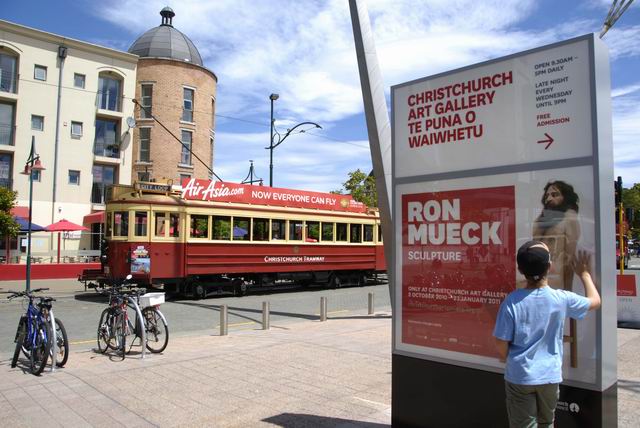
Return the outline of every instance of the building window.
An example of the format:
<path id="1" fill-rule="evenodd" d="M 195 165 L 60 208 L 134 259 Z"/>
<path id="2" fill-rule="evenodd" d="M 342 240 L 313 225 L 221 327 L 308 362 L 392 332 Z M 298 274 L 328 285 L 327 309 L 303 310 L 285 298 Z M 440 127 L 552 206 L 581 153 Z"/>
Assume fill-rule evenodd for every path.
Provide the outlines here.
<path id="1" fill-rule="evenodd" d="M 150 134 L 151 128 L 139 128 L 139 160 L 143 162 L 150 162 Z"/>
<path id="2" fill-rule="evenodd" d="M 186 165 L 191 165 L 191 155 L 192 133 L 189 131 L 182 130 L 182 144 L 181 159 L 180 163 Z"/>
<path id="3" fill-rule="evenodd" d="M 0 91 L 14 93 L 16 93 L 17 89 L 17 59 L 15 56 L 3 54 L 0 54 Z"/>
<path id="4" fill-rule="evenodd" d="M 140 171 L 137 174 L 138 178 L 138 182 L 139 181 L 149 182 L 151 180 L 150 177 L 150 173 L 147 171 Z"/>
<path id="5" fill-rule="evenodd" d="M 141 106 L 145 108 L 140 108 L 140 118 L 144 119 L 152 117 L 152 99 L 153 85 L 149 84 L 142 84 L 141 87 Z"/>
<path id="6" fill-rule="evenodd" d="M 93 166 L 92 173 L 93 177 L 92 198 L 92 203 L 104 204 L 105 200 L 106 190 L 109 185 L 115 184 L 116 169 L 112 166 L 102 165 L 97 164 Z"/>
<path id="7" fill-rule="evenodd" d="M 193 110 L 194 90 L 187 88 L 183 88 L 183 111 L 182 120 L 188 122 L 193 122 Z"/>
<path id="8" fill-rule="evenodd" d="M 44 116 L 32 115 L 31 118 L 31 128 L 32 130 L 43 131 L 44 129 Z"/>
<path id="9" fill-rule="evenodd" d="M 74 87 L 83 89 L 85 88 L 85 84 L 86 76 L 82 74 L 74 73 Z"/>
<path id="10" fill-rule="evenodd" d="M 82 122 L 76 122 L 72 121 L 71 124 L 71 137 L 74 138 L 78 138 L 82 137 L 83 133 L 83 126 Z"/>
<path id="11" fill-rule="evenodd" d="M 8 103 L 0 103 L 0 145 L 14 145 L 14 117 L 15 105 Z"/>
<path id="12" fill-rule="evenodd" d="M 0 153 L 0 186 L 5 188 L 12 189 L 12 155 L 7 153 Z"/>
<path id="13" fill-rule="evenodd" d="M 191 175 L 189 174 L 180 174 L 179 176 L 179 180 L 180 186 L 186 179 L 187 181 L 191 179 Z"/>
<path id="14" fill-rule="evenodd" d="M 74 185 L 80 185 L 80 171 L 76 170 L 69 170 L 68 173 L 69 184 Z"/>
<path id="15" fill-rule="evenodd" d="M 98 108 L 101 109 L 113 111 L 121 111 L 120 95 L 121 93 L 121 82 L 119 79 L 103 76 L 99 76 L 98 93 Z"/>
<path id="16" fill-rule="evenodd" d="M 101 119 L 96 119 L 95 124 L 94 154 L 98 156 L 103 156 L 113 158 L 119 158 L 119 146 L 118 123 L 117 121 L 113 121 Z"/>
<path id="17" fill-rule="evenodd" d="M 212 130 L 215 129 L 215 99 L 212 98 L 211 107 L 212 108 L 211 127 Z"/>
<path id="18" fill-rule="evenodd" d="M 47 67 L 39 65 L 35 65 L 34 68 L 34 79 L 44 81 L 46 81 L 47 77 Z"/>

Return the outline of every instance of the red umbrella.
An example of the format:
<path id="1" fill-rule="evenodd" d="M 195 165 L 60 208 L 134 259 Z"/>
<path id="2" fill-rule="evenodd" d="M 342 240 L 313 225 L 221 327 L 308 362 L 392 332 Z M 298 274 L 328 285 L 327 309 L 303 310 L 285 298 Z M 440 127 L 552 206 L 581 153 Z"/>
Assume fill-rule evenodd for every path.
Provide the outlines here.
<path id="1" fill-rule="evenodd" d="M 59 221 L 45 227 L 46 231 L 54 232 L 58 232 L 58 247 L 57 262 L 60 263 L 60 232 L 89 230 L 87 228 L 81 225 L 76 224 L 65 219 Z"/>

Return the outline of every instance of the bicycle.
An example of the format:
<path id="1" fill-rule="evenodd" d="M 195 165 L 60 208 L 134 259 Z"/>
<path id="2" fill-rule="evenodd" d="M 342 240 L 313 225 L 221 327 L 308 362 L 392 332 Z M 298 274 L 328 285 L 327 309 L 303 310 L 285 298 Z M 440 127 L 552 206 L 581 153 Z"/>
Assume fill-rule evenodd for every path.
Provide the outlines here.
<path id="1" fill-rule="evenodd" d="M 19 297 L 27 297 L 28 303 L 25 314 L 21 316 L 16 333 L 15 340 L 16 345 L 11 362 L 11 367 L 16 368 L 18 358 L 21 351 L 30 359 L 30 369 L 32 374 L 37 375 L 41 374 L 45 367 L 51 351 L 52 342 L 51 337 L 51 329 L 41 311 L 34 306 L 33 301 L 36 297 L 33 293 L 49 290 L 47 288 L 34 289 L 30 292 L 26 291 L 21 292 L 7 291 L 12 294 L 6 298 L 10 300 Z"/>
<path id="2" fill-rule="evenodd" d="M 167 347 L 169 334 L 166 319 L 159 309 L 160 299 L 142 296 L 143 302 L 150 303 L 140 310 L 141 295 L 147 290 L 134 289 L 124 289 L 126 281 L 132 278 L 129 274 L 121 284 L 109 287 L 95 288 L 99 292 L 109 295 L 109 307 L 103 310 L 98 327 L 97 338 L 99 352 L 104 353 L 109 349 L 117 350 L 123 359 L 133 346 L 136 338 L 140 338 L 141 344 L 144 339 L 145 348 L 154 353 L 160 353 Z M 135 317 L 130 317 L 128 308 L 135 312 Z M 144 328 L 144 336 L 142 332 L 140 326 Z M 131 343 L 127 351 L 127 342 Z"/>

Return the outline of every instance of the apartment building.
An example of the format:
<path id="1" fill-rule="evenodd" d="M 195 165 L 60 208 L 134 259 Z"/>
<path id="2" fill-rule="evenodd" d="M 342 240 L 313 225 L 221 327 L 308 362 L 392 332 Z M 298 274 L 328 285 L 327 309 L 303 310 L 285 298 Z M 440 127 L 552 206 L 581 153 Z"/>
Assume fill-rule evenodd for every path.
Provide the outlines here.
<path id="1" fill-rule="evenodd" d="M 33 173 L 33 222 L 45 226 L 63 218 L 90 228 L 95 233 L 65 236 L 67 249 L 78 248 L 97 249 L 101 225 L 99 212 L 104 209 L 105 188 L 110 184 L 131 182 L 134 161 L 133 150 L 133 136 L 126 119 L 135 115 L 132 100 L 136 93 L 136 81 L 137 55 L 103 47 L 0 20 L 0 185 L 17 191 L 17 204 L 21 213 L 25 213 L 29 197 L 29 176 L 21 174 L 29 155 L 32 138 L 45 170 Z M 32 244 L 34 253 L 52 251 L 57 244 L 47 232 L 33 235 Z"/>

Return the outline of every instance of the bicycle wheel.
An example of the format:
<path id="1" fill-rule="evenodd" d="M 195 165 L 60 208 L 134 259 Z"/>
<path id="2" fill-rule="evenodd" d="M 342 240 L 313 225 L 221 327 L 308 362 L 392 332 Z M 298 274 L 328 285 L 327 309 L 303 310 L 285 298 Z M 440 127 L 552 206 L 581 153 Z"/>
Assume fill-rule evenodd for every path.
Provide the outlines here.
<path id="1" fill-rule="evenodd" d="M 47 323 L 37 321 L 34 330 L 35 337 L 30 356 L 31 368 L 32 374 L 37 375 L 41 374 L 45 367 L 50 354 L 51 344 L 52 344 L 50 330 L 50 329 Z"/>
<path id="2" fill-rule="evenodd" d="M 168 327 L 164 319 L 160 316 L 160 312 L 155 308 L 151 307 L 147 307 L 143 309 L 142 313 L 145 325 L 146 337 L 146 348 L 153 353 L 160 353 L 164 351 L 168 343 L 169 335 Z"/>
<path id="3" fill-rule="evenodd" d="M 61 320 L 55 317 L 56 331 L 56 346 L 57 350 L 56 359 L 56 365 L 59 367 L 64 367 L 68 359 L 69 355 L 69 344 L 66 330 Z"/>
<path id="4" fill-rule="evenodd" d="M 26 317 L 22 316 L 19 323 L 16 333 L 15 340 L 15 350 L 11 362 L 11 368 L 16 368 L 18 358 L 27 336 L 27 326 Z"/>
<path id="5" fill-rule="evenodd" d="M 99 352 L 104 354 L 107 350 L 112 347 L 111 343 L 113 335 L 113 321 L 112 323 L 113 318 L 111 314 L 111 308 L 107 308 L 103 310 L 101 315 L 97 332 L 97 343 Z"/>

